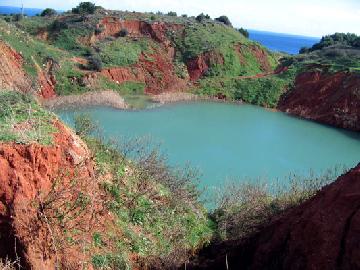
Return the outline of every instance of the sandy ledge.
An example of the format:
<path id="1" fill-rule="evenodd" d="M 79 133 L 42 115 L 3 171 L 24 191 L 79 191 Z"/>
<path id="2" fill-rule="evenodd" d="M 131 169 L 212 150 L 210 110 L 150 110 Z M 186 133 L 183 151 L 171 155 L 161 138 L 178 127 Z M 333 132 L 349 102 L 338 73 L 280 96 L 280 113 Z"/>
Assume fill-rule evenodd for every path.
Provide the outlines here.
<path id="1" fill-rule="evenodd" d="M 46 100 L 42 100 L 42 104 L 46 107 L 50 109 L 64 109 L 62 108 L 71 109 L 75 109 L 80 107 L 93 106 L 105 106 L 112 107 L 118 109 L 128 109 L 128 106 L 123 98 L 119 94 L 115 92 L 110 90 L 102 91 L 89 92 L 84 94 L 78 95 L 74 95 L 62 96 L 53 98 Z"/>

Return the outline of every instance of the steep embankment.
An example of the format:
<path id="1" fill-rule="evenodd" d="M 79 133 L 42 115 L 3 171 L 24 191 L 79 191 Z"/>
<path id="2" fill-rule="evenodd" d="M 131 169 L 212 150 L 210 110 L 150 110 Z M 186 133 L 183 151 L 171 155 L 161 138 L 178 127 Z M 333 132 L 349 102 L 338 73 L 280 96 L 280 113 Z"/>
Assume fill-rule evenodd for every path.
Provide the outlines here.
<path id="1" fill-rule="evenodd" d="M 32 85 L 31 81 L 26 72 L 22 69 L 23 60 L 22 56 L 17 52 L 0 40 L 0 89 L 18 90 L 26 92 L 31 89 Z"/>
<path id="2" fill-rule="evenodd" d="M 88 118 L 79 118 L 76 123 L 77 131 L 87 144 L 59 121 L 52 113 L 45 111 L 32 97 L 13 91 L 0 91 L 0 195 L 0 263 L 4 260 L 17 261 L 25 269 L 146 269 L 152 267 L 160 269 L 173 267 L 183 263 L 198 249 L 208 242 L 212 234 L 212 228 L 192 183 L 194 175 L 191 171 L 174 171 L 166 165 L 158 153 L 139 143 L 124 143 L 123 153 L 119 147 L 87 135 L 96 129 Z M 126 155 L 131 155 L 133 160 L 128 160 Z"/>
<path id="3" fill-rule="evenodd" d="M 204 249 L 198 259 L 187 267 L 190 269 L 226 269 L 226 260 L 230 269 L 360 269 L 360 235 L 359 231 L 360 223 L 360 165 L 339 178 L 335 182 L 324 188 L 315 197 L 275 218 L 257 233 L 251 237 L 241 241 L 226 242 Z"/>
<path id="4" fill-rule="evenodd" d="M 345 72 L 330 73 L 316 71 L 312 72 L 305 72 L 300 74 L 296 77 L 293 89 L 281 97 L 277 108 L 288 113 L 327 124 L 356 131 L 360 131 L 360 74 Z"/>
<path id="5" fill-rule="evenodd" d="M 94 178 L 94 165 L 89 151 L 85 144 L 71 131 L 59 122 L 55 121 L 54 126 L 57 130 L 53 139 L 53 145 L 45 146 L 35 143 L 24 145 L 12 143 L 0 143 L 0 231 L 2 238 L 0 249 L 0 257 L 15 260 L 19 256 L 22 265 L 32 269 L 54 269 L 55 265 L 59 265 L 78 268 L 87 255 L 77 252 L 78 245 L 73 246 L 64 244 L 62 249 L 54 240 L 62 229 L 53 227 L 55 209 L 49 210 L 51 206 L 62 208 L 66 199 L 70 205 L 80 192 L 87 194 L 87 187 L 96 188 L 95 183 L 90 180 Z M 79 214 L 80 218 L 74 214 L 74 219 L 70 221 L 73 227 L 77 222 L 88 223 L 83 229 L 98 225 L 91 221 L 91 216 L 86 216 Z M 76 240 L 85 240 L 92 235 L 85 233 Z M 79 181 L 79 186 L 73 188 L 71 182 L 75 180 Z M 78 207 L 74 206 L 74 210 L 80 211 Z"/>

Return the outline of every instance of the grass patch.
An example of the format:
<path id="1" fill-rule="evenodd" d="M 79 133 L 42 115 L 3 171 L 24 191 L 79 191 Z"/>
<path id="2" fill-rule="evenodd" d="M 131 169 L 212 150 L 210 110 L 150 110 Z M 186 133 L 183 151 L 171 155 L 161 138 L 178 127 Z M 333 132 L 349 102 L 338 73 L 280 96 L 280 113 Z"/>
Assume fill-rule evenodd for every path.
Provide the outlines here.
<path id="1" fill-rule="evenodd" d="M 56 130 L 53 123 L 55 116 L 41 108 L 39 104 L 33 100 L 30 96 L 18 92 L 8 91 L 0 91 L 0 102 L 1 106 L 0 111 L 0 141 L 7 142 L 14 142 L 23 144 L 36 142 L 45 145 L 50 145 L 53 140 L 52 134 L 57 131 Z"/>
<path id="2" fill-rule="evenodd" d="M 151 47 L 156 45 L 149 39 L 145 38 L 141 38 L 135 41 L 129 38 L 124 37 L 122 38 L 116 38 L 118 39 L 103 42 L 99 42 L 97 45 L 100 51 L 99 55 L 105 67 L 109 67 L 126 66 L 134 64 L 138 62 L 141 53 L 151 53 Z"/>

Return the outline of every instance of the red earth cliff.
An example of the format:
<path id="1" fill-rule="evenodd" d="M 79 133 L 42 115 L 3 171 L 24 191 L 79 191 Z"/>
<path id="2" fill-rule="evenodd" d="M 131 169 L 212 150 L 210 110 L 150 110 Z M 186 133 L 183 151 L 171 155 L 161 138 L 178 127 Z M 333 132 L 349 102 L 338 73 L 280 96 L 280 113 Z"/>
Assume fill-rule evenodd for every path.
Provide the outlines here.
<path id="1" fill-rule="evenodd" d="M 8 46 L 0 40 L 0 89 L 19 90 L 25 92 L 30 90 L 32 86 L 31 81 L 22 68 L 23 60 L 22 56 L 14 50 Z"/>
<path id="2" fill-rule="evenodd" d="M 324 269 L 360 269 L 360 163 L 358 166 L 346 174 L 340 177 L 333 183 L 325 187 L 316 196 L 299 206 L 289 210 L 280 216 L 275 218 L 271 222 L 250 238 L 240 241 L 225 242 L 205 249 L 196 262 L 190 265 L 187 269 L 225 269 L 226 255 L 228 261 L 229 269 L 292 269 L 300 270 L 307 269 L 313 270 Z"/>
<path id="3" fill-rule="evenodd" d="M 287 113 L 331 125 L 356 131 L 360 131 L 360 74 L 345 72 L 340 72 L 333 74 L 329 74 L 318 72 L 306 72 L 297 76 L 294 88 L 285 94 L 279 102 L 278 109 Z"/>
<path id="4" fill-rule="evenodd" d="M 60 209 L 65 206 L 56 203 L 58 197 L 63 202 L 70 202 L 77 192 L 73 190 L 69 193 L 64 192 L 63 188 L 67 187 L 75 179 L 84 179 L 84 187 L 77 183 L 78 188 L 82 188 L 82 192 L 94 184 L 90 181 L 94 174 L 94 166 L 89 151 L 84 143 L 66 127 L 59 122 L 55 122 L 55 127 L 59 130 L 54 136 L 54 144 L 50 146 L 44 146 L 36 144 L 24 145 L 10 143 L 6 144 L 0 144 L 0 233 L 1 237 L 0 250 L 0 257 L 9 256 L 12 260 L 18 256 L 26 259 L 20 262 L 27 269 L 55 269 L 55 265 L 60 265 L 69 269 L 80 269 L 80 263 L 83 256 L 76 247 L 72 246 L 67 247 L 59 245 L 56 239 L 57 232 L 52 225 L 53 220 L 46 206 L 53 205 Z M 88 220 L 85 220 L 89 227 L 92 223 Z M 54 193 L 55 185 L 59 188 Z M 74 218 L 71 222 L 76 222 L 77 218 Z"/>

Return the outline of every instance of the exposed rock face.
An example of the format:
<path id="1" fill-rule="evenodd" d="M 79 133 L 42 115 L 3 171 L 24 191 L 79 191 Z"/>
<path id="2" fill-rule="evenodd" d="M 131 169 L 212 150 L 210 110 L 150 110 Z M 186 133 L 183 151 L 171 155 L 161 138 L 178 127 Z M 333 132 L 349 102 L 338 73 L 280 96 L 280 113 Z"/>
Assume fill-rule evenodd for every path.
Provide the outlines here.
<path id="1" fill-rule="evenodd" d="M 188 72 L 190 76 L 191 81 L 196 81 L 202 77 L 209 69 L 212 65 L 219 64 L 224 64 L 224 59 L 222 55 L 221 54 L 214 51 L 210 51 L 200 55 L 192 59 L 187 62 L 187 66 Z"/>
<path id="2" fill-rule="evenodd" d="M 51 98 L 56 96 L 55 88 L 56 84 L 55 72 L 59 67 L 58 63 L 53 59 L 52 58 L 48 58 L 46 62 L 45 66 L 43 70 L 40 68 L 38 72 L 38 80 L 40 85 L 41 95 L 42 97 L 46 99 Z"/>
<path id="3" fill-rule="evenodd" d="M 261 47 L 256 45 L 249 45 L 251 46 L 244 44 L 238 44 L 233 47 L 238 54 L 240 61 L 243 65 L 248 65 L 247 61 L 244 56 L 244 50 L 246 47 L 246 50 L 251 52 L 251 53 L 257 60 L 263 72 L 268 73 L 273 71 L 271 67 L 271 65 L 268 58 L 268 52 Z"/>
<path id="4" fill-rule="evenodd" d="M 281 99 L 279 103 L 278 108 L 283 111 L 295 115 L 339 127 L 357 131 L 360 131 L 360 75 L 347 72 L 341 72 L 333 74 L 329 74 L 318 72 L 306 72 L 297 76 L 294 89 L 285 94 Z"/>
<path id="5" fill-rule="evenodd" d="M 0 144 L 0 232 L 1 236 L 0 249 L 0 256 L 10 255 L 14 259 L 15 255 L 26 258 L 26 262 L 22 262 L 28 269 L 55 269 L 55 262 L 66 261 L 66 265 L 75 265 L 80 263 L 81 253 L 75 251 L 71 248 L 64 250 L 54 250 L 54 236 L 55 232 L 50 230 L 44 217 L 39 216 L 41 212 L 36 206 L 39 198 L 46 198 L 56 182 L 61 186 L 67 185 L 72 180 L 82 178 L 91 179 L 94 173 L 94 166 L 87 148 L 83 142 L 67 128 L 57 121 L 55 125 L 58 131 L 54 136 L 54 146 L 43 146 L 36 144 L 27 145 L 9 144 Z"/>
<path id="6" fill-rule="evenodd" d="M 335 269 L 360 269 L 360 164 L 354 169 L 340 177 L 332 184 L 326 187 L 313 198 L 299 206 L 289 210 L 279 217 L 275 218 L 270 224 L 261 229 L 258 233 L 246 240 L 223 243 L 209 248 L 202 253 L 199 260 L 187 269 L 225 269 L 226 254 L 230 269 Z"/>
<path id="7" fill-rule="evenodd" d="M 120 83 L 131 81 L 136 82 L 141 82 L 146 84 L 145 93 L 158 94 L 164 92 L 168 92 L 185 90 L 187 86 L 187 80 L 177 77 L 172 60 L 167 57 L 163 50 L 159 49 L 154 49 L 155 53 L 148 55 L 141 55 L 138 63 L 128 67 L 119 67 L 101 70 L 102 74 L 115 82 Z"/>
<path id="8" fill-rule="evenodd" d="M 23 59 L 21 55 L 8 46 L 0 40 L 0 89 L 17 90 L 21 91 L 26 92 L 30 90 L 32 86 L 32 82 L 31 81 L 22 68 Z"/>

